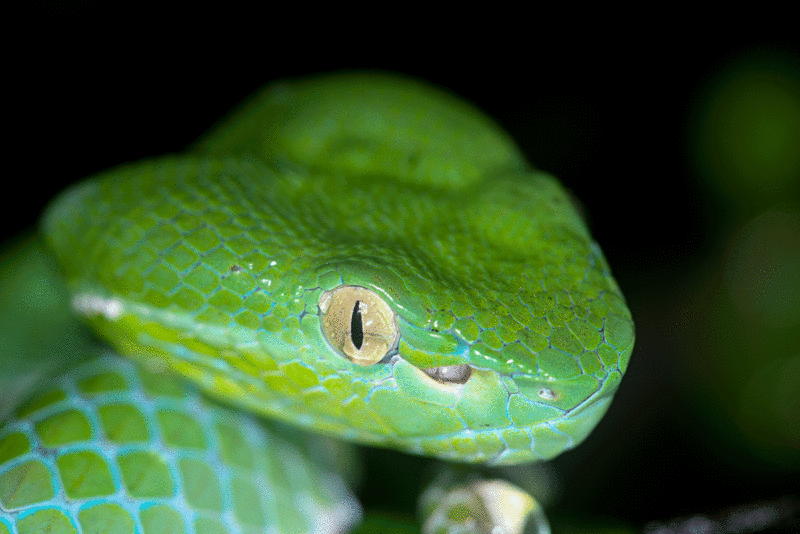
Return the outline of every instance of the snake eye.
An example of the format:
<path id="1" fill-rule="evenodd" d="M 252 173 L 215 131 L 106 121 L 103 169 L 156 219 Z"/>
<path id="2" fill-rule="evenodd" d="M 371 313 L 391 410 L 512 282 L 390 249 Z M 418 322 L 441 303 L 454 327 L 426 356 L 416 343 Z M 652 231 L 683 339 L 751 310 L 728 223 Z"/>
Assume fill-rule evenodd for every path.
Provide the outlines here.
<path id="1" fill-rule="evenodd" d="M 342 355 L 356 364 L 367 366 L 380 362 L 389 352 L 397 347 L 399 336 L 395 314 L 387 304 L 375 292 L 359 286 L 340 286 L 322 294 L 319 305 L 323 333 L 329 344 Z"/>

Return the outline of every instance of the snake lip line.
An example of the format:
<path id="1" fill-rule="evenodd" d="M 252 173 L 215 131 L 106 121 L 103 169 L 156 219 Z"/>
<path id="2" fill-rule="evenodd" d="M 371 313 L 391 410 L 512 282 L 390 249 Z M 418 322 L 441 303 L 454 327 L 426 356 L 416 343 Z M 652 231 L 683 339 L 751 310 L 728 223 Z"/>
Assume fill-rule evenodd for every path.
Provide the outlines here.
<path id="1" fill-rule="evenodd" d="M 87 316 L 101 315 L 109 320 L 117 320 L 122 316 L 124 309 L 123 301 L 113 297 L 103 297 L 89 293 L 79 293 L 74 296 L 71 303 L 73 310 L 82 315 Z M 450 365 L 419 369 L 426 375 L 440 384 L 465 384 L 472 374 L 472 367 L 466 363 L 459 365 Z M 389 363 L 399 356 L 396 346 L 383 358 L 382 362 Z"/>
<path id="2" fill-rule="evenodd" d="M 116 320 L 123 314 L 124 306 L 121 300 L 111 297 L 103 297 L 89 293 L 78 293 L 72 300 L 72 308 L 77 312 L 86 316 L 100 315 L 109 320 Z M 473 367 L 467 364 L 457 364 L 418 369 L 438 385 L 446 387 L 457 387 L 466 383 L 472 375 Z M 565 413 L 577 413 L 587 406 L 593 404 L 604 388 L 604 384 L 600 384 L 599 388 L 583 401 Z M 382 359 L 382 363 L 393 364 L 400 356 L 396 346 Z M 539 392 L 541 398 L 552 400 L 552 390 L 545 388 Z"/>
<path id="3" fill-rule="evenodd" d="M 72 308 L 75 312 L 85 316 L 101 315 L 110 320 L 116 320 L 122 315 L 123 309 L 123 305 L 121 301 L 115 298 L 104 298 L 99 296 L 86 293 L 79 293 L 74 296 L 71 303 Z"/>

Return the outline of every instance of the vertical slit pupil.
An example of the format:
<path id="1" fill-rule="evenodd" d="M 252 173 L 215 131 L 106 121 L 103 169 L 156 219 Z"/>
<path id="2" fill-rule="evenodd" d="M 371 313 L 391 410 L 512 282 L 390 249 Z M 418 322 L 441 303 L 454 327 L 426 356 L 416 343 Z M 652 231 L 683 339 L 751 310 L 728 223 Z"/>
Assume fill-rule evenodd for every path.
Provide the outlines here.
<path id="1" fill-rule="evenodd" d="M 360 310 L 360 301 L 356 300 L 351 317 L 351 339 L 357 350 L 360 350 L 363 344 L 363 333 L 362 316 Z"/>

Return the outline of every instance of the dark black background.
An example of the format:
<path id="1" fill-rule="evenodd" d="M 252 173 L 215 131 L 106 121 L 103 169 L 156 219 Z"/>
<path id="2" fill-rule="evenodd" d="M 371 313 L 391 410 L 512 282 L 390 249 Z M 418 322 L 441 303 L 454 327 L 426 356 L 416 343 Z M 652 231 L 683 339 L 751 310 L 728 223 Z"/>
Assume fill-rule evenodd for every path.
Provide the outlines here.
<path id="1" fill-rule="evenodd" d="M 798 493 L 799 472 L 766 464 L 742 451 L 723 454 L 695 437 L 704 432 L 676 365 L 675 300 L 686 279 L 720 248 L 726 212 L 692 171 L 685 145 L 694 102 L 718 70 L 741 52 L 774 50 L 800 59 L 800 48 L 791 31 L 722 28 L 714 21 L 688 28 L 683 15 L 650 13 L 630 26 L 613 14 L 592 14 L 581 28 L 566 18 L 540 16 L 522 22 L 514 12 L 469 28 L 448 20 L 449 33 L 437 39 L 441 26 L 419 26 L 409 13 L 398 28 L 386 28 L 389 19 L 369 13 L 369 21 L 348 29 L 322 17 L 322 33 L 304 21 L 316 13 L 262 14 L 216 6 L 201 18 L 160 7 L 110 8 L 88 2 L 28 4 L 21 18 L 18 37 L 6 48 L 6 159 L 3 238 L 33 226 L 46 201 L 67 184 L 120 163 L 182 150 L 250 93 L 272 80 L 335 70 L 380 68 L 423 78 L 474 102 L 510 132 L 534 166 L 556 175 L 583 202 L 594 237 L 600 243 L 628 300 L 637 325 L 637 342 L 630 369 L 609 414 L 585 444 L 555 460 L 563 481 L 561 509 L 582 517 L 611 517 L 641 528 L 647 521 L 700 512 L 711 513 L 726 507 Z M 366 500 L 376 507 L 405 506 L 405 495 L 392 498 L 394 478 L 378 468 L 369 480 Z M 397 455 L 377 453 L 375 458 L 393 468 Z M 565 27 L 544 29 L 559 21 Z M 500 34 L 514 42 L 498 42 Z"/>

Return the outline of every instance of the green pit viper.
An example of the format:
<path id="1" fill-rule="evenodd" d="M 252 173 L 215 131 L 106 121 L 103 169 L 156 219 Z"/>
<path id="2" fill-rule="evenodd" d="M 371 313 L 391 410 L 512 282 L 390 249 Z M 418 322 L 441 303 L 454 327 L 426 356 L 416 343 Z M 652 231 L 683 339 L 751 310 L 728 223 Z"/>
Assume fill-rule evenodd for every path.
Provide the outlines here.
<path id="1" fill-rule="evenodd" d="M 505 465 L 548 460 L 582 442 L 606 411 L 629 362 L 634 336 L 630 312 L 601 252 L 564 190 L 552 176 L 533 170 L 508 135 L 474 107 L 438 89 L 393 75 L 360 73 L 280 83 L 260 93 L 186 153 L 121 166 L 73 186 L 52 202 L 40 221 L 46 254 L 33 244 L 3 269 L 23 284 L 5 310 L 24 324 L 5 337 L 0 438 L 0 533 L 191 534 L 345 532 L 360 519 L 359 506 L 334 467 L 336 440 L 313 441 L 294 427 L 353 442 L 458 462 Z M 527 496 L 499 480 L 454 487 L 478 502 L 475 513 L 448 500 L 452 488 L 428 490 L 423 500 L 425 532 L 520 532 L 525 517 L 536 515 Z M 113 350 L 81 336 L 69 319 L 36 319 L 59 306 L 81 317 Z M 47 271 L 54 256 L 68 298 Z M 548 531 L 541 517 L 528 529 Z"/>

